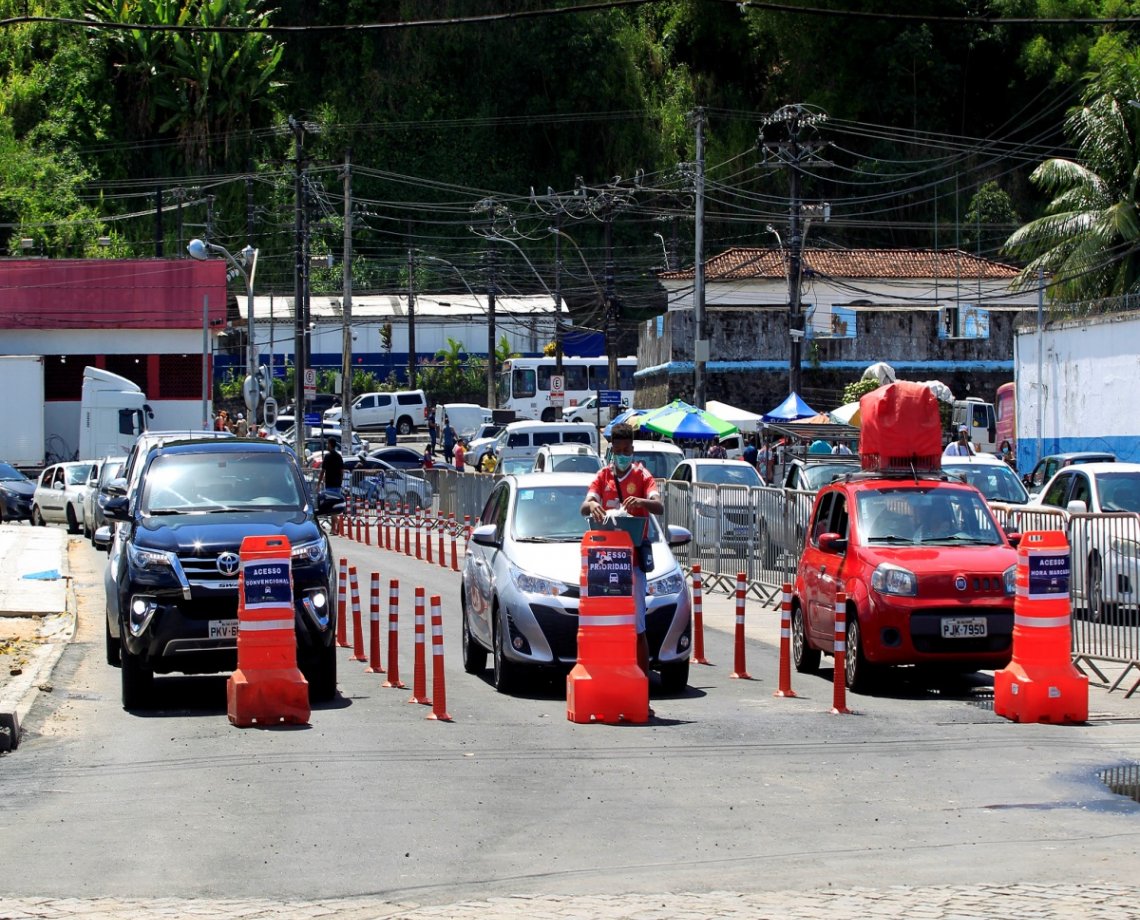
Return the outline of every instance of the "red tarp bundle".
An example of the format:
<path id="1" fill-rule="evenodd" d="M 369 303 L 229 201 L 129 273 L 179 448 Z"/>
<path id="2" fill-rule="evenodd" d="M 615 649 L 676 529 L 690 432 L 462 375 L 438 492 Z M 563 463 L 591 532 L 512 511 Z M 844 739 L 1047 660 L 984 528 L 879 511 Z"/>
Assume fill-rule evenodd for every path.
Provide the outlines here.
<path id="1" fill-rule="evenodd" d="M 863 469 L 872 471 L 891 470 L 908 471 L 912 468 L 928 470 L 940 468 L 942 445 L 941 419 L 937 400 L 929 388 L 920 384 L 903 381 L 883 386 L 863 396 L 860 401 L 860 438 L 859 449 Z"/>

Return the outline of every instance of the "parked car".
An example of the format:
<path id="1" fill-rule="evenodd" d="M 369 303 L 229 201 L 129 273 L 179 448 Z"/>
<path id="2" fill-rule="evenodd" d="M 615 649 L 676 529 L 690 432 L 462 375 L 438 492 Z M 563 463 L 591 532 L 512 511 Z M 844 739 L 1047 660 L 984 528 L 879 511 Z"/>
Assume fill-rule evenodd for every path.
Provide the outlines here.
<path id="1" fill-rule="evenodd" d="M 532 467 L 533 472 L 572 472 L 595 473 L 602 467 L 603 461 L 592 448 L 582 444 L 562 444 L 545 445 L 539 448 Z"/>
<path id="2" fill-rule="evenodd" d="M 474 469 L 478 469 L 487 451 L 493 447 L 497 436 L 502 430 L 504 426 L 500 424 L 490 423 L 485 423 L 478 430 L 467 446 L 467 465 Z"/>
<path id="3" fill-rule="evenodd" d="M 600 420 L 603 425 L 610 421 L 612 406 L 602 406 L 600 412 L 597 403 L 598 398 L 596 394 L 588 397 L 580 402 L 575 406 L 567 409 L 563 412 L 562 420 L 568 422 L 585 422 L 597 425 Z M 619 407 L 619 411 L 623 411 L 629 408 L 623 401 Z"/>
<path id="4" fill-rule="evenodd" d="M 359 463 L 350 480 L 348 493 L 359 500 L 373 501 L 415 508 L 431 508 L 434 491 L 430 482 L 422 475 L 415 475 L 409 470 L 396 468 L 383 460 L 372 460 L 365 467 Z"/>
<path id="5" fill-rule="evenodd" d="M 36 482 L 30 479 L 15 467 L 7 463 L 0 462 L 0 523 L 32 519 L 32 508 Z"/>
<path id="6" fill-rule="evenodd" d="M 103 514 L 102 503 L 106 499 L 101 490 L 111 481 L 121 476 L 125 456 L 112 456 L 105 458 L 93 469 L 84 489 L 82 504 L 82 516 L 83 534 L 94 544 L 94 531 L 105 524 L 106 520 Z"/>
<path id="7" fill-rule="evenodd" d="M 1140 602 L 1140 517 L 1140 463 L 1101 462 L 1071 465 L 1060 470 L 1043 488 L 1039 502 L 1042 506 L 1060 508 L 1074 515 L 1130 513 L 1126 516 L 1096 520 L 1077 516 L 1069 520 L 1070 560 L 1070 579 L 1075 599 L 1087 612 L 1091 619 L 1099 620 L 1116 605 L 1137 606 Z"/>
<path id="8" fill-rule="evenodd" d="M 352 426 L 354 430 L 377 431 L 385 429 L 389 421 L 394 421 L 399 434 L 406 435 L 414 432 L 416 428 L 426 423 L 427 401 L 424 390 L 409 390 L 405 391 L 364 393 L 353 401 L 351 411 Z M 340 406 L 326 411 L 323 416 L 325 423 L 339 424 L 342 412 Z"/>
<path id="9" fill-rule="evenodd" d="M 694 552 L 698 554 L 716 546 L 743 556 L 759 547 L 765 563 L 770 563 L 772 554 L 767 522 L 758 516 L 751 490 L 765 485 L 763 479 L 753 465 L 741 460 L 701 458 L 681 460 L 669 478 L 671 482 L 686 483 L 690 491 L 691 516 L 688 522 L 694 540 Z"/>
<path id="10" fill-rule="evenodd" d="M 48 523 L 66 523 L 69 533 L 75 534 L 80 532 L 82 511 L 82 492 L 94 465 L 94 461 L 73 461 L 49 466 L 42 471 L 33 494 L 32 523 L 41 527 Z"/>
<path id="11" fill-rule="evenodd" d="M 1114 454 L 1106 452 L 1068 452 L 1045 456 L 1037 462 L 1032 471 L 1023 477 L 1023 482 L 1031 496 L 1036 496 L 1041 492 L 1043 487 L 1056 473 L 1060 469 L 1067 466 L 1086 463 L 1114 462 L 1116 458 Z"/>
<path id="12" fill-rule="evenodd" d="M 944 472 L 962 479 L 977 488 L 989 502 L 1021 505 L 1029 502 L 1029 495 L 1023 483 L 1009 465 L 995 455 L 984 453 L 979 453 L 972 456 L 943 457 L 941 462 Z"/>
<path id="13" fill-rule="evenodd" d="M 655 479 L 662 480 L 670 477 L 680 462 L 685 459 L 683 451 L 675 444 L 669 441 L 659 441 L 644 439 L 634 439 L 633 444 L 633 460 L 643 466 Z M 607 447 L 605 462 L 610 462 L 612 455 Z"/>
<path id="14" fill-rule="evenodd" d="M 106 652 L 108 663 L 120 667 L 123 707 L 130 709 L 152 706 L 154 674 L 176 672 L 195 674 L 232 670 L 236 665 L 240 547 L 245 536 L 282 535 L 289 538 L 298 665 L 308 682 L 311 699 L 331 700 L 336 688 L 335 609 L 331 593 L 332 568 L 329 542 L 316 517 L 343 511 L 340 497 L 310 497 L 294 453 L 284 446 L 267 440 L 207 440 L 164 442 L 145 453 L 134 499 L 122 494 L 107 499 L 105 516 L 121 524 L 105 570 L 106 608 Z M 108 527 L 96 531 L 97 548 L 112 545 Z"/>
<path id="15" fill-rule="evenodd" d="M 495 688 L 506 693 L 527 668 L 570 669 L 576 661 L 581 552 L 580 545 L 588 523 L 578 512 L 592 476 L 574 473 L 537 473 L 504 478 L 494 487 L 477 522 L 462 573 L 461 603 L 463 664 L 467 673 L 480 674 L 492 654 Z M 691 646 L 691 603 L 687 582 L 669 547 L 687 542 L 690 534 L 680 527 L 663 531 L 655 519 L 650 520 L 650 537 L 653 542 L 653 569 L 647 574 L 646 627 L 651 667 L 659 671 L 665 692 L 678 692 L 687 684 Z"/>
<path id="16" fill-rule="evenodd" d="M 408 447 L 394 446 L 388 446 L 371 451 L 357 459 L 357 466 L 362 469 L 394 467 L 400 469 L 423 469 L 423 452 Z"/>
<path id="17" fill-rule="evenodd" d="M 769 515 L 765 522 L 771 543 L 778 551 L 798 553 L 803 544 L 816 493 L 821 487 L 860 471 L 859 457 L 853 455 L 805 455 L 788 457 L 784 462 L 782 483 L 784 504 L 780 514 Z"/>
<path id="18" fill-rule="evenodd" d="M 801 673 L 817 669 L 821 653 L 833 654 L 836 592 L 843 591 L 847 596 L 845 682 L 854 691 L 866 690 L 878 669 L 885 665 L 934 664 L 963 671 L 1006 666 L 1011 656 L 1017 554 L 980 493 L 972 485 L 935 476 L 865 474 L 827 485 L 817 495 L 796 576 L 792 604 L 792 649 L 794 665 Z"/>

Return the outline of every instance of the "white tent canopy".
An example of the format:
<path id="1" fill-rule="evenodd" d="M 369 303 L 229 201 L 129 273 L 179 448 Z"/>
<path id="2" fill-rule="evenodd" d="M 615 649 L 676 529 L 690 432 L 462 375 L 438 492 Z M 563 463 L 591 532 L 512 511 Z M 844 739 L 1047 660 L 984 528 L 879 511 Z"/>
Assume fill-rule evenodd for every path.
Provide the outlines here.
<path id="1" fill-rule="evenodd" d="M 707 411 L 718 418 L 735 425 L 742 431 L 747 431 L 751 432 L 759 430 L 761 419 L 760 415 L 714 400 L 708 400 L 704 406 Z"/>

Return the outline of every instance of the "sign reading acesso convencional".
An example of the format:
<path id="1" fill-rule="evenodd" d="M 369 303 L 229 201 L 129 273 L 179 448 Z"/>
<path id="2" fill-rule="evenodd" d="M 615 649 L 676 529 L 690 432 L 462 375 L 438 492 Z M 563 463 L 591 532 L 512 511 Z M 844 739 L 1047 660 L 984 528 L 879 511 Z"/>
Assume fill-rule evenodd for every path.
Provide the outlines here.
<path id="1" fill-rule="evenodd" d="M 290 561 L 286 559 L 279 560 L 257 560 L 243 564 L 243 600 L 245 609 L 283 606 L 292 608 L 292 599 Z"/>

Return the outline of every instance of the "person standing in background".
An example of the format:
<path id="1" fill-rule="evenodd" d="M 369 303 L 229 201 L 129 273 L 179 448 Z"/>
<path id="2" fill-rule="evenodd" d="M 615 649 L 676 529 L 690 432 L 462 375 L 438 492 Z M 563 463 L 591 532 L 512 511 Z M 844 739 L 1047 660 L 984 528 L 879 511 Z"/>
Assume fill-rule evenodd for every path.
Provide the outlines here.
<path id="1" fill-rule="evenodd" d="M 466 448 L 464 439 L 460 438 L 455 445 L 453 453 L 455 467 L 457 472 L 461 473 L 465 471 L 465 466 Z"/>
<path id="2" fill-rule="evenodd" d="M 443 451 L 444 459 L 449 463 L 453 462 L 453 453 L 456 441 L 456 435 L 448 417 L 444 416 L 444 427 L 442 435 Z"/>

